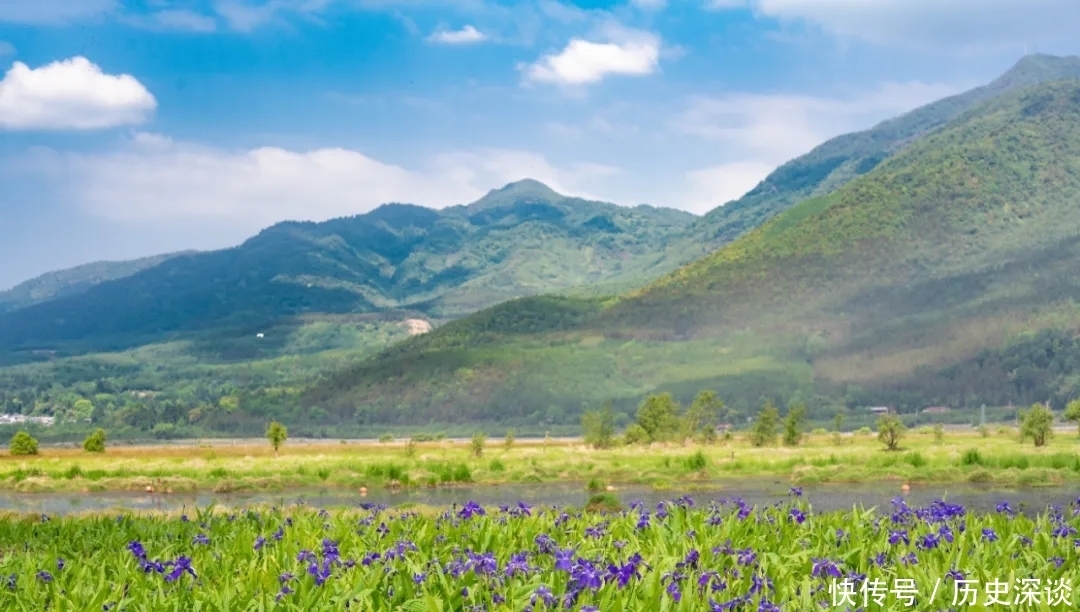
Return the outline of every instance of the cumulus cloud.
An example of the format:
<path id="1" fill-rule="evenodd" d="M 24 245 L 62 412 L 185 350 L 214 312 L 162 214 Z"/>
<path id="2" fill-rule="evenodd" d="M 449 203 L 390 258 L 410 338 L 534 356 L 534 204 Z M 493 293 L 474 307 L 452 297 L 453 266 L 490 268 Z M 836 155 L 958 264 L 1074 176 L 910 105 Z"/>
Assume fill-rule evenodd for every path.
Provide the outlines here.
<path id="1" fill-rule="evenodd" d="M 726 152 L 731 159 L 716 165 L 687 173 L 689 192 L 685 197 L 687 209 L 702 212 L 741 196 L 782 163 L 806 153 L 831 137 L 870 127 L 878 122 L 963 90 L 965 86 L 912 82 L 908 83 L 887 83 L 877 88 L 847 96 L 832 97 L 778 94 L 736 94 L 725 96 L 692 98 L 684 111 L 674 117 L 670 125 L 677 131 L 713 142 L 718 150 Z"/>
<path id="2" fill-rule="evenodd" d="M 430 41 L 443 44 L 466 44 L 482 42 L 487 39 L 486 35 L 478 30 L 473 25 L 466 25 L 461 30 L 451 31 L 439 31 L 432 34 L 429 38 Z"/>
<path id="3" fill-rule="evenodd" d="M 23 173 L 35 173 L 64 191 L 63 195 L 98 216 L 126 222 L 206 221 L 251 230 L 285 219 L 318 220 L 366 212 L 386 202 L 407 202 L 435 207 L 472 202 L 492 188 L 523 178 L 535 178 L 563 193 L 595 198 L 584 187 L 590 180 L 619 172 L 615 168 L 590 163 L 560 168 L 533 152 L 491 149 L 441 154 L 412 169 L 381 161 L 354 150 L 339 148 L 294 151 L 273 147 L 244 150 L 231 150 L 178 141 L 157 134 L 137 133 L 120 148 L 104 154 L 43 152 L 30 156 L 20 165 Z"/>
<path id="4" fill-rule="evenodd" d="M 1017 48 L 1027 43 L 1048 43 L 1071 42 L 1080 24 L 1080 4 L 1074 0 L 952 0 L 945 2 L 938 0 L 752 0 L 752 4 L 760 14 L 774 18 L 804 20 L 836 35 L 865 40 L 872 43 L 928 46 Z M 728 5 L 732 0 L 711 0 Z"/>
<path id="5" fill-rule="evenodd" d="M 110 75 L 84 57 L 78 56 L 67 60 L 58 61 L 33 69 L 21 62 L 15 62 L 0 83 L 0 128 L 12 130 L 29 129 L 97 129 L 143 122 L 156 107 L 156 100 L 144 86 L 130 74 Z"/>
<path id="6" fill-rule="evenodd" d="M 610 27 L 604 32 L 606 42 L 595 42 L 579 38 L 572 39 L 561 52 L 544 56 L 534 64 L 522 66 L 526 83 L 548 83 L 560 85 L 586 85 L 596 83 L 611 75 L 643 76 L 654 73 L 659 65 L 661 46 L 660 38 L 650 33 L 620 28 Z"/>

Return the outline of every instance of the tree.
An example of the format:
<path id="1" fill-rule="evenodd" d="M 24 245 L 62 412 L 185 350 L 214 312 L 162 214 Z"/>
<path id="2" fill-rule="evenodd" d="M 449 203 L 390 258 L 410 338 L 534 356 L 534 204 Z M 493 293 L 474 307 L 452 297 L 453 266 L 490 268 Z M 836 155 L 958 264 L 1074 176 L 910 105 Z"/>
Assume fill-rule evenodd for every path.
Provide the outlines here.
<path id="1" fill-rule="evenodd" d="M 753 446 L 759 447 L 774 443 L 776 436 L 776 428 L 780 420 L 778 409 L 774 405 L 771 400 L 767 400 L 763 408 L 759 413 L 757 418 L 750 432 L 750 441 Z"/>
<path id="2" fill-rule="evenodd" d="M 287 438 L 287 428 L 279 422 L 275 420 L 269 424 L 266 434 L 267 439 L 269 440 L 274 450 L 275 456 L 278 454 L 280 446 L 284 443 Z"/>
<path id="3" fill-rule="evenodd" d="M 636 417 L 637 424 L 641 426 L 649 436 L 650 441 L 668 441 L 678 436 L 680 430 L 679 413 L 680 408 L 678 402 L 668 393 L 649 395 L 642 403 L 638 410 Z"/>
<path id="4" fill-rule="evenodd" d="M 582 417 L 582 426 L 585 443 L 597 449 L 609 448 L 613 445 L 615 430 L 615 416 L 612 404 L 609 400 L 598 410 L 586 411 Z"/>
<path id="5" fill-rule="evenodd" d="M 844 421 L 845 415 L 843 411 L 838 409 L 834 416 L 834 432 L 840 433 L 842 430 L 842 426 Z"/>
<path id="6" fill-rule="evenodd" d="M 935 423 L 933 430 L 934 439 L 936 443 L 940 444 L 944 442 L 945 431 L 942 423 Z"/>
<path id="7" fill-rule="evenodd" d="M 1066 420 L 1076 423 L 1078 427 L 1078 433 L 1080 433 L 1080 400 L 1073 400 L 1067 404 L 1064 416 Z"/>
<path id="8" fill-rule="evenodd" d="M 94 412 L 94 406 L 92 402 L 85 398 L 81 398 L 73 403 L 70 412 L 71 417 L 74 421 L 79 422 L 91 420 Z"/>
<path id="9" fill-rule="evenodd" d="M 1021 415 L 1021 440 L 1032 438 L 1035 446 L 1040 447 L 1044 446 L 1052 436 L 1054 415 L 1047 407 L 1041 404 L 1035 404 Z"/>
<path id="10" fill-rule="evenodd" d="M 83 443 L 83 447 L 86 452 L 101 453 L 105 451 L 106 431 L 102 428 L 98 428 L 86 437 Z"/>
<path id="11" fill-rule="evenodd" d="M 12 436 L 9 445 L 9 451 L 11 455 L 17 456 L 38 455 L 38 442 L 27 431 L 19 431 Z"/>
<path id="12" fill-rule="evenodd" d="M 506 450 L 511 449 L 514 443 L 515 439 L 515 433 L 513 429 L 509 429 L 506 434 L 504 441 L 504 446 Z"/>
<path id="13" fill-rule="evenodd" d="M 897 415 L 890 414 L 886 414 L 879 417 L 877 424 L 878 428 L 878 440 L 885 445 L 887 450 L 892 451 L 898 450 L 900 441 L 904 436 L 906 432 L 906 427 L 903 422 Z"/>
<path id="14" fill-rule="evenodd" d="M 715 391 L 709 390 L 704 390 L 697 395 L 689 407 L 683 420 L 685 436 L 690 437 L 700 437 L 705 442 L 713 442 L 716 437 L 716 428 L 720 413 L 724 406 L 723 401 L 719 399 Z"/>
<path id="15" fill-rule="evenodd" d="M 483 432 L 478 432 L 473 435 L 470 445 L 471 453 L 476 457 L 481 457 L 486 443 L 486 436 Z"/>
<path id="16" fill-rule="evenodd" d="M 791 406 L 784 421 L 784 429 L 783 440 L 785 445 L 790 446 L 797 446 L 801 438 L 801 428 L 806 418 L 806 406 L 800 403 Z"/>

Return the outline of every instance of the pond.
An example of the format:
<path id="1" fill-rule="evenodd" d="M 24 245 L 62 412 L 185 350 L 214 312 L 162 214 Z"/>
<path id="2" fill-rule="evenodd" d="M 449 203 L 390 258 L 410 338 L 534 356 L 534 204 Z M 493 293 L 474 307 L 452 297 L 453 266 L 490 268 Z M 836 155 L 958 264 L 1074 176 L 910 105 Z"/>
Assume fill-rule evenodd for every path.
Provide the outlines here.
<path id="1" fill-rule="evenodd" d="M 398 490 L 374 489 L 364 495 L 352 490 L 306 489 L 272 492 L 169 494 L 99 492 L 81 493 L 0 493 L 0 511 L 55 514 L 108 510 L 169 511 L 214 505 L 235 508 L 265 504 L 282 505 L 302 501 L 309 505 L 329 509 L 356 506 L 361 503 L 377 503 L 395 506 L 414 504 L 442 507 L 474 501 L 484 505 L 508 505 L 522 501 L 531 505 L 582 506 L 590 496 L 580 483 L 468 486 Z M 998 503 L 1007 499 L 1014 508 L 1041 511 L 1051 504 L 1067 505 L 1080 497 L 1080 485 L 1040 488 L 1003 489 L 969 484 L 915 485 L 905 494 L 893 483 L 869 484 L 823 484 L 802 487 L 803 497 L 817 511 L 845 511 L 856 507 L 888 507 L 893 498 L 903 496 L 911 506 L 925 505 L 939 499 L 961 504 L 974 511 L 993 511 Z M 688 495 L 701 505 L 713 500 L 741 498 L 749 504 L 765 505 L 789 498 L 790 485 L 783 481 L 725 481 L 692 487 L 657 490 L 646 487 L 623 486 L 612 493 L 625 503 L 638 499 L 650 505 Z"/>

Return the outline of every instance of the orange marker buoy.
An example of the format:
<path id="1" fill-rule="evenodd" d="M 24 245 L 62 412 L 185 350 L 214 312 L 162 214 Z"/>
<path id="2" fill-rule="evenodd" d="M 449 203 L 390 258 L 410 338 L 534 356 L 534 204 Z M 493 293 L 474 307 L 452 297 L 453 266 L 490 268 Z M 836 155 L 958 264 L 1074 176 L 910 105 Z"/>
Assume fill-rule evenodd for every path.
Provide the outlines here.
<path id="1" fill-rule="evenodd" d="M 902 492 L 906 493 L 910 491 L 910 486 L 906 483 L 902 485 L 901 490 Z"/>

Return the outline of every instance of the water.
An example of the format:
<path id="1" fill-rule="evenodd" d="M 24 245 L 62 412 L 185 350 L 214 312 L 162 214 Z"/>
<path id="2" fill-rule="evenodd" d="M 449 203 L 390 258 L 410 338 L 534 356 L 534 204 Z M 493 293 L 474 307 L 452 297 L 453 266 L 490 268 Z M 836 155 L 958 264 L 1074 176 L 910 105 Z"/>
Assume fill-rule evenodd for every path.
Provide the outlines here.
<path id="1" fill-rule="evenodd" d="M 302 501 L 309 505 L 327 509 L 354 507 L 363 502 L 389 505 L 418 504 L 441 507 L 472 501 L 485 505 L 507 505 L 522 501 L 532 505 L 583 506 L 590 496 L 580 484 L 550 484 L 456 487 L 402 490 L 371 490 L 365 497 L 352 490 L 310 489 L 263 493 L 191 494 L 97 493 L 0 493 L 0 511 L 55 514 L 108 510 L 169 511 L 214 505 L 236 508 L 260 504 L 282 505 Z M 1002 489 L 968 484 L 934 485 L 915 485 L 904 495 L 895 484 L 868 484 L 816 485 L 803 487 L 803 499 L 811 504 L 815 511 L 845 511 L 856 507 L 889 507 L 892 499 L 902 495 L 912 507 L 925 505 L 939 499 L 961 504 L 972 511 L 989 512 L 1001 501 L 1009 501 L 1014 508 L 1041 511 L 1051 504 L 1066 506 L 1080 497 L 1080 485 L 1045 488 Z M 782 481 L 757 481 L 711 483 L 708 491 L 675 488 L 660 492 L 646 487 L 620 487 L 615 493 L 624 503 L 639 499 L 650 505 L 688 495 L 699 504 L 706 504 L 711 500 L 741 498 L 753 505 L 765 505 L 788 499 L 790 486 Z"/>

